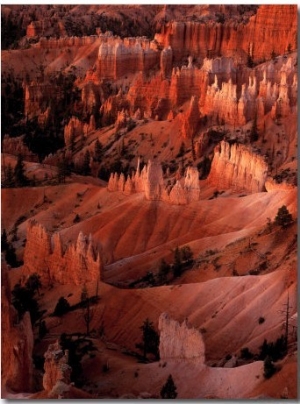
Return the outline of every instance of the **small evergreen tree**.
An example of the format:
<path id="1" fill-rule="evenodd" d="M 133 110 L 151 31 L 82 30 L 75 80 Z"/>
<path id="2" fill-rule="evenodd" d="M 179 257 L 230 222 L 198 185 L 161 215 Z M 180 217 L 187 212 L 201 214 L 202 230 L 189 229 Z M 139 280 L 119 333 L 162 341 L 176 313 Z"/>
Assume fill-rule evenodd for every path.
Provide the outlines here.
<path id="1" fill-rule="evenodd" d="M 82 288 L 81 295 L 81 301 L 82 303 L 86 301 L 88 298 L 88 293 L 87 288 L 85 283 Z"/>
<path id="2" fill-rule="evenodd" d="M 172 376 L 170 373 L 166 382 L 162 388 L 160 392 L 160 395 L 162 399 L 175 399 L 177 396 L 177 389 L 172 377 Z"/>
<path id="3" fill-rule="evenodd" d="M 70 137 L 70 149 L 72 153 L 74 152 L 75 148 L 75 134 L 73 131 Z"/>
<path id="4" fill-rule="evenodd" d="M 186 151 L 184 142 L 182 142 L 178 153 L 176 157 L 183 157 Z"/>
<path id="5" fill-rule="evenodd" d="M 58 171 L 57 174 L 58 182 L 61 183 L 65 183 L 66 178 L 68 175 L 69 177 L 71 173 L 69 165 L 64 155 L 62 158 L 62 159 L 59 160 L 57 166 Z"/>
<path id="6" fill-rule="evenodd" d="M 178 247 L 176 247 L 174 254 L 173 274 L 175 276 L 173 277 L 178 277 L 181 275 L 182 271 L 182 264 L 180 251 Z"/>
<path id="7" fill-rule="evenodd" d="M 16 184 L 16 186 L 23 187 L 27 185 L 29 181 L 25 174 L 25 170 L 23 158 L 22 154 L 19 154 L 18 156 L 16 165 L 14 169 L 14 176 Z"/>
<path id="8" fill-rule="evenodd" d="M 53 313 L 54 316 L 58 316 L 59 317 L 66 313 L 70 310 L 70 305 L 68 301 L 63 297 L 60 297 L 57 303 Z"/>
<path id="9" fill-rule="evenodd" d="M 41 339 L 47 334 L 48 330 L 46 326 L 46 324 L 44 320 L 39 323 L 39 327 L 38 332 L 40 340 Z"/>
<path id="10" fill-rule="evenodd" d="M 270 357 L 268 355 L 264 361 L 264 377 L 267 379 L 274 375 L 276 373 L 276 369 Z"/>
<path id="11" fill-rule="evenodd" d="M 95 143 L 94 152 L 94 161 L 99 162 L 101 162 L 101 160 L 103 152 L 103 147 L 99 140 L 97 139 Z"/>
<path id="12" fill-rule="evenodd" d="M 41 285 L 40 275 L 36 274 L 38 273 L 34 273 L 30 275 L 25 284 L 25 288 L 26 287 L 34 293 L 36 290 L 38 293 L 39 296 L 39 289 L 41 288 L 42 284 Z"/>
<path id="13" fill-rule="evenodd" d="M 255 113 L 255 114 L 252 125 L 250 133 L 250 142 L 256 142 L 258 140 L 259 136 L 257 125 L 257 113 Z"/>
<path id="14" fill-rule="evenodd" d="M 8 264 L 13 268 L 20 266 L 20 263 L 18 262 L 14 246 L 12 244 L 8 244 L 5 255 L 5 259 L 7 263 Z"/>
<path id="15" fill-rule="evenodd" d="M 167 279 L 167 277 L 170 271 L 170 267 L 163 258 L 160 263 L 158 274 L 158 278 L 160 283 L 165 283 Z"/>
<path id="16" fill-rule="evenodd" d="M 8 242 L 6 230 L 4 229 L 1 235 L 1 251 L 6 251 L 8 247 Z"/>
<path id="17" fill-rule="evenodd" d="M 86 150 L 84 157 L 82 169 L 82 175 L 90 175 L 91 171 L 90 164 L 90 154 L 89 150 Z"/>
<path id="18" fill-rule="evenodd" d="M 98 349 L 94 346 L 93 341 L 81 335 L 76 335 L 75 340 L 72 335 L 68 335 L 63 333 L 60 338 L 60 344 L 63 350 L 68 350 L 68 364 L 72 367 L 71 377 L 71 381 L 75 383 L 76 386 L 81 387 L 83 383 L 82 374 L 82 367 L 81 362 L 84 356 L 89 355 L 91 358 L 91 354 Z"/>
<path id="19" fill-rule="evenodd" d="M 275 218 L 275 223 L 283 228 L 287 227 L 287 226 L 293 222 L 293 220 L 292 216 L 285 205 L 282 206 L 282 207 L 278 209 L 277 215 Z"/>
<path id="20" fill-rule="evenodd" d="M 12 303 L 18 313 L 20 321 L 21 320 L 25 312 L 29 310 L 32 325 L 34 325 L 37 320 L 41 317 L 41 313 L 39 311 L 38 301 L 34 298 L 34 292 L 25 287 L 22 287 L 19 283 L 14 286 L 14 288 L 12 291 Z"/>
<path id="21" fill-rule="evenodd" d="M 183 248 L 182 246 L 180 253 L 181 251 L 181 256 L 183 261 L 186 261 L 191 262 L 193 259 L 193 253 L 190 247 L 191 246 L 184 246 Z"/>
<path id="22" fill-rule="evenodd" d="M 157 332 L 154 328 L 153 323 L 147 318 L 144 322 L 142 326 L 139 328 L 142 330 L 143 336 L 142 334 L 143 342 L 140 344 L 135 345 L 144 352 L 143 353 L 144 359 L 146 359 L 148 353 L 151 353 L 156 357 L 154 358 L 159 359 L 159 336 Z"/>
<path id="23" fill-rule="evenodd" d="M 15 185 L 14 176 L 14 172 L 10 163 L 9 163 L 7 167 L 4 172 L 4 176 L 5 176 L 4 180 L 4 184 L 3 184 L 5 188 L 13 188 Z"/>

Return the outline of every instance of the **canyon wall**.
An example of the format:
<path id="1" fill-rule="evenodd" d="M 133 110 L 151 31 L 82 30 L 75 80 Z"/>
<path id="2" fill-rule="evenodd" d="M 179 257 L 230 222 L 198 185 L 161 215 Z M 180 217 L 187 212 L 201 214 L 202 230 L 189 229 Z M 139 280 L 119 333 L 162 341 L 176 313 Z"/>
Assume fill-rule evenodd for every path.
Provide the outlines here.
<path id="1" fill-rule="evenodd" d="M 159 318 L 159 322 L 158 327 L 160 335 L 159 351 L 161 360 L 175 359 L 196 360 L 198 365 L 204 365 L 205 361 L 205 346 L 200 331 L 188 325 L 187 320 L 184 320 L 181 324 L 169 317 L 168 313 L 162 313 Z"/>
<path id="2" fill-rule="evenodd" d="M 155 43 L 145 37 L 127 38 L 121 39 L 116 37 L 102 36 L 102 42 L 99 48 L 97 63 L 97 75 L 103 79 L 110 79 L 117 80 L 121 77 L 141 71 L 148 71 L 154 68 L 160 61 L 160 54 Z"/>
<path id="3" fill-rule="evenodd" d="M 199 173 L 196 167 L 188 167 L 183 178 L 177 180 L 173 187 L 165 185 L 163 177 L 163 172 L 160 163 L 149 161 L 141 171 L 140 168 L 140 162 L 138 161 L 136 173 L 132 177 L 128 176 L 126 180 L 122 172 L 119 176 L 116 172 L 111 174 L 107 187 L 108 191 L 114 192 L 116 191 L 120 191 L 127 195 L 138 192 L 143 192 L 146 200 L 161 200 L 173 204 L 180 205 L 184 205 L 194 201 L 198 201 L 200 196 Z"/>
<path id="4" fill-rule="evenodd" d="M 101 276 L 102 264 L 99 249 L 94 247 L 91 235 L 88 238 L 80 231 L 76 244 L 70 244 L 64 249 L 61 241 L 60 234 L 56 233 L 51 236 L 44 227 L 36 222 L 32 221 L 28 223 L 27 232 L 27 239 L 24 252 L 24 258 L 23 275 L 29 275 L 35 272 L 39 274 L 43 284 L 51 284 L 55 282 L 63 284 L 83 284 L 87 282 L 99 280 Z"/>
<path id="5" fill-rule="evenodd" d="M 32 357 L 34 340 L 30 316 L 29 312 L 26 312 L 21 320 L 19 320 L 17 312 L 11 303 L 11 288 L 8 276 L 8 269 L 4 260 L 2 260 L 1 267 L 1 356 L 1 364 L 2 382 L 6 389 L 15 392 L 28 392 L 32 391 L 33 385 L 33 366 Z"/>
<path id="6" fill-rule="evenodd" d="M 216 146 L 210 172 L 207 181 L 216 187 L 220 190 L 227 189 L 231 189 L 236 191 L 261 192 L 265 190 L 265 183 L 268 171 L 268 166 L 263 157 L 254 153 L 250 148 L 240 144 L 235 144 L 231 145 L 225 141 L 221 141 L 219 145 Z"/>
<path id="7" fill-rule="evenodd" d="M 260 5 L 256 14 L 251 17 L 248 21 L 237 22 L 233 21 L 224 21 L 219 22 L 213 21 L 173 21 L 168 23 L 163 26 L 161 32 L 155 35 L 155 40 L 163 47 L 171 47 L 175 61 L 179 61 L 185 57 L 192 56 L 195 58 L 215 57 L 221 55 L 239 57 L 246 64 L 248 55 L 256 62 L 270 59 L 272 52 L 278 55 L 285 53 L 289 46 L 293 50 L 297 49 L 297 5 Z"/>
<path id="8" fill-rule="evenodd" d="M 127 109 L 133 118 L 138 111 L 140 117 L 162 120 L 167 119 L 171 111 L 175 117 L 178 113 L 178 108 L 186 102 L 190 102 L 190 109 L 183 115 L 182 132 L 183 137 L 191 137 L 197 129 L 200 117 L 206 115 L 212 124 L 226 123 L 232 125 L 243 125 L 257 115 L 262 119 L 270 110 L 274 119 L 288 115 L 292 107 L 296 105 L 296 83 L 292 83 L 290 72 L 279 76 L 279 67 L 273 56 L 297 49 L 297 5 L 262 5 L 246 16 L 237 15 L 238 9 L 233 9 L 229 19 L 218 22 L 212 11 L 211 19 L 200 16 L 198 21 L 173 21 L 162 23 L 160 30 L 152 41 L 145 37 L 121 38 L 109 32 L 87 37 L 41 38 L 37 46 L 42 48 L 61 49 L 71 47 L 84 47 L 92 44 L 98 51 L 96 58 L 87 68 L 85 79 L 81 86 L 84 110 L 90 113 L 101 108 L 102 124 L 105 125 L 111 119 L 116 120 L 121 109 Z M 42 115 L 41 104 L 59 96 L 54 85 L 31 83 L 25 86 L 25 113 L 29 118 L 38 115 L 41 122 L 47 120 L 47 116 Z M 246 67 L 272 58 L 274 62 L 263 77 L 259 69 Z M 103 83 L 111 81 L 112 91 L 106 93 Z M 66 129 L 66 139 L 73 125 L 71 120 Z M 118 88 L 124 96 L 115 95 Z M 294 63 L 290 67 L 294 69 L 294 78 L 296 73 Z"/>
<path id="9" fill-rule="evenodd" d="M 291 55 L 256 69 L 249 69 L 248 67 L 235 64 L 233 58 L 223 57 L 212 59 L 205 59 L 201 68 L 194 67 L 192 58 L 189 58 L 187 66 L 173 68 L 169 78 L 165 78 L 165 71 L 160 71 L 147 78 L 143 72 L 136 75 L 131 84 L 127 93 L 110 96 L 109 103 L 102 103 L 101 114 L 117 117 L 117 111 L 121 111 L 125 107 L 133 117 L 137 110 L 142 117 L 160 120 L 170 119 L 171 113 L 173 118 L 178 115 L 184 138 L 190 138 L 197 133 L 201 116 L 206 116 L 211 125 L 225 123 L 231 125 L 242 126 L 256 117 L 260 130 L 266 116 L 269 112 L 273 119 L 287 116 L 296 109 L 297 90 L 296 57 Z M 183 113 L 179 113 L 179 107 L 189 102 Z"/>

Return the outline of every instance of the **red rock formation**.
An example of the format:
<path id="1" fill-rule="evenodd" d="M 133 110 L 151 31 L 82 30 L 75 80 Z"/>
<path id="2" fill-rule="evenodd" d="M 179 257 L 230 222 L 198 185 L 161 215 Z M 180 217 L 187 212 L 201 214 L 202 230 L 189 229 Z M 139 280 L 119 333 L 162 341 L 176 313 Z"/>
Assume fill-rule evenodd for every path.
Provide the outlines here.
<path id="1" fill-rule="evenodd" d="M 65 127 L 64 130 L 64 138 L 66 146 L 69 146 L 72 138 L 77 139 L 83 136 L 86 137 L 90 133 L 96 129 L 95 120 L 94 116 L 92 114 L 90 117 L 89 123 L 84 123 L 78 119 L 79 118 L 73 116 Z"/>
<path id="2" fill-rule="evenodd" d="M 31 322 L 29 312 L 25 313 L 21 321 L 18 320 L 17 312 L 11 304 L 11 300 L 10 285 L 8 277 L 8 270 L 5 262 L 3 259 L 1 267 L 1 325 L 1 370 L 3 386 L 14 392 L 30 392 L 33 387 L 33 364 L 32 359 L 33 345 L 34 341 Z"/>
<path id="3" fill-rule="evenodd" d="M 252 152 L 253 151 L 244 145 L 236 144 L 231 145 L 223 140 L 221 142 L 218 146 L 216 146 L 210 172 L 207 180 L 220 190 L 226 189 L 230 189 L 238 191 L 257 192 L 262 192 L 265 188 L 265 183 L 267 176 L 268 166 L 263 157 Z"/>
<path id="4" fill-rule="evenodd" d="M 290 48 L 294 51 L 297 47 L 297 9 L 296 5 L 263 5 L 258 7 L 257 13 L 253 16 L 247 22 L 243 21 L 238 23 L 231 21 L 221 23 L 211 20 L 199 22 L 190 21 L 186 22 L 178 21 L 173 21 L 168 23 L 163 27 L 161 32 L 155 35 L 155 39 L 163 48 L 171 46 L 173 55 L 175 61 L 181 61 L 184 57 L 191 56 L 204 59 L 208 54 L 211 58 L 219 55 L 232 56 L 242 58 L 245 64 L 247 61 L 247 55 L 251 56 L 254 62 L 270 59 L 272 52 L 279 54 L 285 53 L 290 43 Z"/>
<path id="5" fill-rule="evenodd" d="M 28 149 L 28 147 L 23 143 L 24 135 L 19 137 L 14 138 L 7 135 L 5 135 L 3 140 L 2 147 L 2 153 L 12 154 L 13 155 L 17 156 L 18 154 L 22 154 L 27 161 L 38 162 L 38 157 Z M 3 162 L 4 164 L 4 159 Z"/>
<path id="6" fill-rule="evenodd" d="M 41 281 L 46 284 L 50 284 L 54 282 L 65 284 L 73 283 L 77 285 L 100 279 L 102 266 L 100 255 L 99 251 L 93 246 L 93 241 L 91 235 L 87 238 L 82 232 L 79 233 L 76 245 L 70 244 L 64 251 L 59 233 L 54 234 L 52 237 L 43 226 L 34 222 L 29 222 L 27 230 L 27 240 L 24 253 L 24 261 L 23 272 L 26 276 L 36 271 L 41 277 Z"/>
<path id="7" fill-rule="evenodd" d="M 182 119 L 182 133 L 184 138 L 193 138 L 197 131 L 200 117 L 198 102 L 198 100 L 196 96 L 192 96 L 190 103 L 189 108 L 186 113 L 184 113 L 181 119 Z"/>
<path id="8" fill-rule="evenodd" d="M 125 177 L 122 172 L 120 176 L 116 173 L 112 173 L 109 179 L 107 189 L 112 192 L 116 191 L 120 191 L 128 195 L 137 192 L 144 192 L 146 200 L 161 200 L 173 204 L 184 205 L 193 201 L 199 200 L 200 191 L 199 180 L 199 173 L 197 169 L 193 167 L 188 167 L 186 171 L 184 179 L 181 181 L 178 180 L 172 188 L 165 186 L 164 182 L 162 169 L 160 164 L 149 160 L 148 164 L 140 172 L 140 162 L 138 159 L 137 171 L 133 177 L 128 177 L 125 181 Z"/>
<path id="9" fill-rule="evenodd" d="M 45 358 L 44 367 L 45 372 L 43 378 L 43 386 L 45 390 L 51 394 L 50 391 L 56 387 L 58 383 L 62 383 L 66 385 L 69 385 L 71 381 L 71 373 L 72 369 L 68 364 L 68 352 L 63 352 L 60 346 L 58 341 L 57 342 L 49 345 L 47 350 L 44 355 Z"/>
<path id="10" fill-rule="evenodd" d="M 291 191 L 291 190 L 296 188 L 296 186 L 292 184 L 290 184 L 284 181 L 280 183 L 278 183 L 273 179 L 269 177 L 268 177 L 265 183 L 265 187 L 267 191 L 268 192 L 280 190 L 281 191 Z"/>
<path id="11" fill-rule="evenodd" d="M 186 319 L 181 324 L 175 320 L 171 319 L 167 313 L 162 313 L 159 318 L 158 328 L 160 333 L 160 342 L 159 346 L 160 358 L 162 360 L 172 359 L 197 360 L 197 365 L 204 366 L 205 360 L 205 346 L 200 331 L 189 326 Z"/>
<path id="12" fill-rule="evenodd" d="M 155 67 L 155 66 L 159 61 L 160 55 L 154 42 L 152 42 L 145 38 L 126 38 L 123 40 L 117 37 L 102 36 L 103 41 L 99 48 L 97 67 L 97 73 L 100 79 L 111 79 L 116 80 L 124 76 L 142 71 L 147 71 Z"/>
<path id="13" fill-rule="evenodd" d="M 52 84 L 32 82 L 30 85 L 24 84 L 25 103 L 24 110 L 24 115 L 29 119 L 39 116 L 42 112 L 41 107 L 45 102 L 48 106 L 49 100 L 58 100 L 60 96 L 60 91 L 59 87 Z"/>
<path id="14" fill-rule="evenodd" d="M 49 39 L 42 37 L 39 41 L 35 46 L 39 48 L 46 49 L 59 49 L 67 47 L 78 47 L 92 44 L 98 42 L 100 46 L 102 41 L 99 37 L 95 35 L 79 37 L 74 36 L 68 37 L 64 35 L 61 36 L 63 37 L 58 38 L 54 38 L 50 37 Z M 34 32 L 31 28 L 29 29 L 33 32 Z"/>

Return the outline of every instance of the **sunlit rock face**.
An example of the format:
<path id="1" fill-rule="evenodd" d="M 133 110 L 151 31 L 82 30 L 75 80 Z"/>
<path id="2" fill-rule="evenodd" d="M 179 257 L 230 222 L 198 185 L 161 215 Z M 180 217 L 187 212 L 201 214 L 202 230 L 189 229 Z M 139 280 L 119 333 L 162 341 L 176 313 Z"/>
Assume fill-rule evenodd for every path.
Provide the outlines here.
<path id="1" fill-rule="evenodd" d="M 230 189 L 238 191 L 260 192 L 265 190 L 265 183 L 267 176 L 268 167 L 263 157 L 252 152 L 252 150 L 243 145 L 235 144 L 231 145 L 223 140 L 215 149 L 215 150 L 210 173 L 208 177 L 208 181 L 219 189 Z"/>
<path id="2" fill-rule="evenodd" d="M 126 180 L 124 174 L 112 173 L 110 176 L 107 188 L 110 192 L 121 191 L 128 195 L 138 192 L 143 192 L 146 200 L 152 201 L 157 201 L 161 200 L 165 202 L 177 205 L 184 205 L 193 201 L 199 200 L 200 192 L 199 173 L 196 167 L 188 167 L 183 178 L 179 181 L 178 179 L 172 188 L 168 187 L 164 182 L 161 164 L 149 160 L 142 170 L 140 170 L 140 162 L 138 162 L 137 170 L 134 176 L 129 176 Z"/>
<path id="3" fill-rule="evenodd" d="M 65 250 L 62 244 L 59 233 L 54 234 L 52 237 L 43 226 L 35 222 L 29 222 L 27 230 L 27 240 L 24 253 L 24 266 L 23 271 L 26 276 L 35 272 L 39 274 L 43 283 L 48 284 L 55 282 L 63 284 L 83 284 L 89 281 L 99 280 L 101 275 L 102 264 L 99 250 L 94 247 L 91 235 L 87 237 L 80 231 L 76 244 L 69 244 Z"/>
<path id="4" fill-rule="evenodd" d="M 181 323 L 178 322 L 169 317 L 168 313 L 162 313 L 159 318 L 159 324 L 158 326 L 160 334 L 160 341 L 159 346 L 160 358 L 161 360 L 172 359 L 190 360 L 192 359 L 197 360 L 197 364 L 204 365 L 205 361 L 205 346 L 200 331 L 194 328 L 189 326 L 186 320 Z"/>

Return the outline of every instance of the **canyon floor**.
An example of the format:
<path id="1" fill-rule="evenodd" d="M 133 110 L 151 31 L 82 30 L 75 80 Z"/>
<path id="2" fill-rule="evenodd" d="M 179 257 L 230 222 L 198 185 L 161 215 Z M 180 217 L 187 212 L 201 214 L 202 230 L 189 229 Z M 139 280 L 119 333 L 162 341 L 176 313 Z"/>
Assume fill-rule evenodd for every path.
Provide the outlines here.
<path id="1" fill-rule="evenodd" d="M 231 192 L 211 200 L 212 188 L 203 181 L 200 201 L 184 207 L 170 205 L 160 201 L 146 201 L 142 193 L 126 197 L 120 192 L 109 193 L 104 185 L 88 177 L 76 177 L 64 185 L 6 190 L 2 190 L 3 224 L 8 232 L 21 215 L 24 219 L 18 230 L 20 252 L 25 241 L 27 220 L 35 219 L 55 232 L 59 230 L 65 243 L 76 240 L 79 231 L 92 234 L 103 249 L 105 267 L 99 289 L 100 300 L 93 308 L 93 317 L 91 321 L 92 338 L 98 350 L 94 359 L 84 359 L 83 366 L 86 383 L 84 387 L 93 397 L 137 397 L 143 393 L 159 397 L 159 391 L 170 373 L 176 382 L 179 398 L 199 398 L 204 397 L 241 398 L 266 396 L 280 398 L 286 388 L 290 397 L 296 394 L 296 376 L 297 354 L 294 335 L 290 340 L 289 353 L 280 364 L 280 371 L 270 380 L 264 380 L 262 360 L 251 363 L 241 360 L 238 367 L 230 368 L 224 367 L 229 355 L 238 358 L 245 347 L 256 354 L 265 339 L 272 342 L 281 334 L 285 319 L 282 315 L 289 295 L 290 317 L 296 313 L 296 223 L 285 230 L 275 225 L 270 231 L 267 227 L 267 217 L 274 218 L 279 206 L 285 204 L 291 212 L 295 212 L 295 190 L 264 192 L 257 194 L 242 195 Z M 137 351 L 135 344 L 141 341 L 141 326 L 147 317 L 156 325 L 160 314 L 166 311 L 181 323 L 185 318 L 202 333 L 205 345 L 205 367 L 197 369 L 197 362 L 189 360 L 141 363 L 132 355 Z M 81 308 L 58 318 L 49 316 L 61 295 L 74 305 L 79 302 L 83 286 L 55 285 L 50 288 L 43 288 L 38 299 L 49 331 L 46 336 L 35 348 L 35 355 L 43 355 L 49 343 L 53 342 L 64 332 L 85 332 L 85 324 Z M 149 272 L 157 273 L 161 256 L 171 261 L 175 247 L 190 245 L 196 262 L 181 277 L 168 281 L 169 285 L 153 287 L 146 284 L 141 288 L 129 288 L 129 284 Z M 9 271 L 11 285 L 15 285 L 21 276 L 22 268 Z M 91 296 L 97 288 L 96 282 L 87 282 L 88 290 Z M 82 219 L 80 223 L 73 224 L 74 208 Z M 37 164 L 27 164 L 28 174 L 32 167 L 44 169 Z M 49 201 L 43 204 L 44 193 Z M 102 370 L 109 362 L 109 371 Z M 259 318 L 265 319 L 261 325 Z"/>

